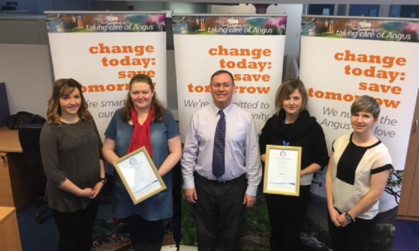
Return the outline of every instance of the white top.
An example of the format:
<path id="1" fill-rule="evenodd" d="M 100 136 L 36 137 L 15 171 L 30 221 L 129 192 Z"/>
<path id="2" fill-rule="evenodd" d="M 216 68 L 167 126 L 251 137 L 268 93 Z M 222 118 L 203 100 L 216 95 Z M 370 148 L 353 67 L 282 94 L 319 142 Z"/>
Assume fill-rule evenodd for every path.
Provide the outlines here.
<path id="1" fill-rule="evenodd" d="M 226 125 L 225 164 L 225 173 L 217 179 L 212 172 L 212 163 L 215 129 L 220 116 L 218 114 L 219 110 L 213 103 L 199 110 L 193 114 L 190 123 L 185 139 L 183 155 L 181 160 L 184 183 L 184 189 L 195 188 L 193 172 L 195 171 L 200 175 L 208 179 L 221 181 L 233 179 L 245 174 L 249 183 L 245 194 L 256 196 L 257 188 L 260 182 L 262 174 L 258 139 L 253 119 L 249 113 L 233 104 L 224 109 Z"/>
<path id="2" fill-rule="evenodd" d="M 352 143 L 352 134 L 342 136 L 336 139 L 333 145 L 333 155 L 334 163 L 332 175 L 333 179 L 333 191 L 334 205 L 340 212 L 346 212 L 356 205 L 359 201 L 370 189 L 370 183 L 371 175 L 387 170 L 392 169 L 392 161 L 388 150 L 384 144 L 380 141 L 368 147 L 359 147 Z M 370 209 L 356 217 L 363 219 L 372 219 L 377 215 L 378 211 L 379 202 L 376 202 Z"/>

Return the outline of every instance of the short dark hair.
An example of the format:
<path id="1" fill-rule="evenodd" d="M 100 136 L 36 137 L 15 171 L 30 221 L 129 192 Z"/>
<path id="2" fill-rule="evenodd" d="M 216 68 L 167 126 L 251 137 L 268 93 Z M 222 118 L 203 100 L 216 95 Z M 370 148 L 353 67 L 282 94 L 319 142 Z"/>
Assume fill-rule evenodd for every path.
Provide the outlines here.
<path id="1" fill-rule="evenodd" d="M 354 114 L 358 112 L 367 112 L 372 114 L 375 120 L 376 119 L 377 119 L 380 113 L 380 107 L 378 103 L 375 98 L 372 97 L 367 95 L 363 95 L 358 98 L 352 103 L 351 108 L 351 114 Z"/>
<path id="2" fill-rule="evenodd" d="M 232 81 L 232 84 L 234 84 L 234 78 L 232 74 L 233 73 L 228 72 L 230 71 L 224 70 L 219 70 L 214 73 L 212 75 L 210 79 L 210 84 L 211 84 L 214 77 L 219 75 L 222 74 L 227 74 L 231 77 Z"/>

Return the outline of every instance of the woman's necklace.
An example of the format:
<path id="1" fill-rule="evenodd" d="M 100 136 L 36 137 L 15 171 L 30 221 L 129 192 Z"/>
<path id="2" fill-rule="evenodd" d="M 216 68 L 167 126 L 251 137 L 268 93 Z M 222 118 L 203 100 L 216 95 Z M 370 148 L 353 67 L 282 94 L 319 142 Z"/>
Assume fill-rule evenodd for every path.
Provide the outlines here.
<path id="1" fill-rule="evenodd" d="M 81 119 L 77 116 L 73 116 L 75 117 L 67 117 L 69 118 L 60 117 L 60 121 L 61 121 L 68 124 L 74 124 L 76 123 Z"/>

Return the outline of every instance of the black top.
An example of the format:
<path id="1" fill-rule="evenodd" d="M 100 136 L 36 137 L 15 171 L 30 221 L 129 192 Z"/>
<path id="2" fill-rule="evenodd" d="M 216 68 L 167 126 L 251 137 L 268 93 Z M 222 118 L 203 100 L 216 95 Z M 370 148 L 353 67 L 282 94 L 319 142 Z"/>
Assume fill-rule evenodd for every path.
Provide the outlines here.
<path id="1" fill-rule="evenodd" d="M 317 123 L 315 118 L 309 115 L 308 111 L 302 111 L 295 123 L 285 124 L 285 113 L 282 109 L 278 116 L 277 113 L 267 120 L 262 130 L 259 141 L 261 155 L 266 152 L 266 145 L 270 144 L 275 145 L 281 145 L 298 146 L 302 147 L 302 153 L 301 168 L 304 169 L 312 163 L 318 163 L 322 168 L 326 166 L 328 162 L 328 153 L 324 134 L 321 126 Z"/>

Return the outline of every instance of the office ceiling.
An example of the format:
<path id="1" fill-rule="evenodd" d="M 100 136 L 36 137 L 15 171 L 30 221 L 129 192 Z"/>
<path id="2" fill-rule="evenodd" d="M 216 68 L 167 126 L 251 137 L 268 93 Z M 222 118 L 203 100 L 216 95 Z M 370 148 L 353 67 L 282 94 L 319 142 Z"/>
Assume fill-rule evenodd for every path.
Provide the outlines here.
<path id="1" fill-rule="evenodd" d="M 378 5 L 386 4 L 409 5 L 419 5 L 419 0 L 182 0 L 176 1 L 178 0 L 173 0 L 171 1 L 160 1 L 161 2 L 178 2 L 203 3 L 224 4 L 245 3 L 262 4 L 266 3 L 271 4 L 380 4 Z M 158 2 L 158 1 L 146 0 L 133 0 L 129 1 L 123 0 L 94 0 L 97 1 L 113 1 L 136 2 Z"/>

